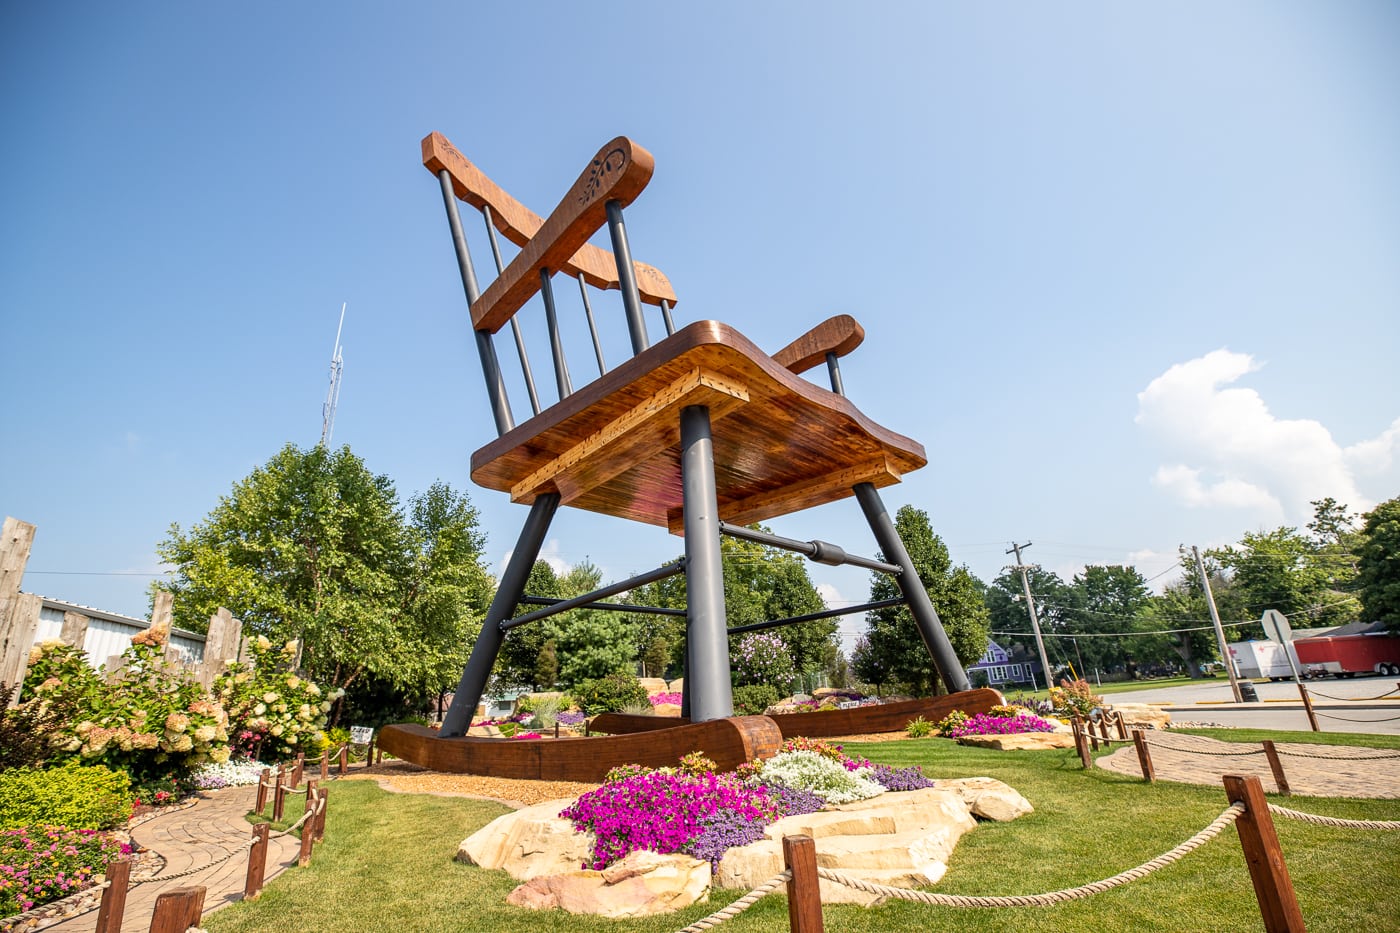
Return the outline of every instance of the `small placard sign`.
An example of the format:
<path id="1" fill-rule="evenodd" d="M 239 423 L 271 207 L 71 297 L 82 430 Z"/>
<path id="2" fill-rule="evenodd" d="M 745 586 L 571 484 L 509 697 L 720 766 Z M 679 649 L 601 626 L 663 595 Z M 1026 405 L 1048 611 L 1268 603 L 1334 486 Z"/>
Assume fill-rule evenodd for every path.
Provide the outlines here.
<path id="1" fill-rule="evenodd" d="M 860 701 L 852 700 L 838 702 L 838 709 L 851 709 L 860 707 L 861 705 Z"/>
<path id="2" fill-rule="evenodd" d="M 365 745 L 371 741 L 373 735 L 373 731 L 372 727 L 358 726 L 351 726 L 349 730 L 352 744 Z"/>

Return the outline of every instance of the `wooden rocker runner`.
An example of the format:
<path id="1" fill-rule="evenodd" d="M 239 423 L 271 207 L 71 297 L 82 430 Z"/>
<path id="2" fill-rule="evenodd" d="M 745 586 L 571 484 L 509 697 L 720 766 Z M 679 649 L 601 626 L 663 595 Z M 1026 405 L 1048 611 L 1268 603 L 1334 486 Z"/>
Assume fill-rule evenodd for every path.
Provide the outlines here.
<path id="1" fill-rule="evenodd" d="M 440 183 L 497 436 L 471 457 L 472 480 L 531 508 L 440 731 L 404 724 L 382 729 L 380 746 L 391 754 L 440 770 L 522 777 L 598 779 L 616 764 L 668 765 L 688 751 L 701 750 L 724 768 L 773 752 L 788 730 L 766 717 L 733 717 L 728 639 L 731 634 L 906 603 L 944 683 L 953 691 L 968 691 L 968 681 L 877 491 L 928 462 L 922 445 L 871 421 L 845 397 L 838 360 L 862 343 L 864 330 L 847 314 L 830 318 L 770 356 L 729 325 L 707 319 L 676 329 L 671 316 L 677 297 L 658 269 L 633 261 L 622 213 L 651 180 L 652 155 L 624 136 L 603 145 L 548 218 L 541 219 L 503 191 L 436 132 L 422 141 L 423 162 Z M 505 742 L 466 734 L 508 630 L 574 608 L 617 609 L 603 600 L 652 581 L 685 575 L 687 604 L 683 720 L 663 732 L 582 739 Z M 730 535 L 798 552 L 819 563 L 858 566 L 894 575 L 901 598 L 735 628 L 726 627 L 720 535 Z M 524 594 L 525 583 L 560 504 L 665 528 L 684 537 L 684 559 L 573 599 L 544 601 Z M 886 560 L 857 557 L 826 541 L 795 541 L 745 526 L 854 495 Z M 599 374 L 576 388 L 565 353 L 554 284 L 561 275 L 578 282 Z M 537 294 L 541 296 L 554 376 L 555 402 L 542 405 L 517 315 Z M 608 369 L 589 289 L 619 290 L 631 358 Z M 802 715 L 811 730 L 827 725 L 848 732 L 896 730 L 921 713 L 871 708 Z M 460 200 L 481 211 L 499 276 L 481 290 L 458 212 Z M 510 325 L 532 416 L 517 424 L 493 336 Z M 995 690 L 955 695 L 953 706 L 976 712 L 1001 701 Z M 666 336 L 652 343 L 643 306 L 659 308 Z M 501 262 L 497 232 L 521 247 L 508 265 Z M 801 376 L 825 362 L 830 389 Z M 587 242 L 606 225 L 611 253 Z M 511 617 L 522 603 L 540 608 Z"/>

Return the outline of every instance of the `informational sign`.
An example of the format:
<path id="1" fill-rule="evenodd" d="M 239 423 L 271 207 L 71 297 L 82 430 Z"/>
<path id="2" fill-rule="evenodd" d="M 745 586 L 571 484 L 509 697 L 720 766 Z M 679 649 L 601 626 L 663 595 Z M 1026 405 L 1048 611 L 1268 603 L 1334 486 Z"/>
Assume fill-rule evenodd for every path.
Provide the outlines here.
<path id="1" fill-rule="evenodd" d="M 372 727 L 358 726 L 351 726 L 349 730 L 350 734 L 351 742 L 358 745 L 367 745 L 371 740 L 373 735 L 373 731 Z"/>
<path id="2" fill-rule="evenodd" d="M 1260 620 L 1265 634 L 1268 639 L 1282 645 L 1287 645 L 1291 640 L 1291 628 L 1285 615 L 1276 609 L 1267 609 Z"/>
<path id="3" fill-rule="evenodd" d="M 838 709 L 848 709 L 857 708 L 861 705 L 860 701 L 852 700 L 838 702 Z"/>

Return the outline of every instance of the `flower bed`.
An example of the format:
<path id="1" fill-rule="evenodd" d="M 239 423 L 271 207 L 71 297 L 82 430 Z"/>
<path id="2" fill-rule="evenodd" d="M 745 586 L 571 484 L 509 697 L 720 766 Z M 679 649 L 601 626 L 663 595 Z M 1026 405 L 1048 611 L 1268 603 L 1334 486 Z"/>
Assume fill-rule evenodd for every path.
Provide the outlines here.
<path id="1" fill-rule="evenodd" d="M 679 706 L 682 702 L 682 692 L 662 692 L 649 695 L 649 700 L 652 706 L 669 705 Z"/>
<path id="2" fill-rule="evenodd" d="M 40 829 L 19 828 L 0 832 L 0 917 L 7 917 L 62 898 L 91 886 L 103 872 L 108 862 L 131 851 L 131 845 L 117 841 L 111 835 L 90 830 L 71 830 L 64 827 L 51 826 Z"/>
<path id="3" fill-rule="evenodd" d="M 226 787 L 252 785 L 260 780 L 262 769 L 269 767 L 260 761 L 250 759 L 241 759 L 220 764 L 215 763 L 204 766 L 192 775 L 193 785 L 199 790 L 212 790 Z"/>
<path id="4" fill-rule="evenodd" d="M 1054 732 L 1055 726 L 1051 723 L 1034 715 L 1021 715 L 1010 717 L 1000 717 L 982 713 L 968 718 L 951 729 L 948 734 L 954 738 L 978 735 L 1001 735 L 1031 733 Z"/>
<path id="5" fill-rule="evenodd" d="M 896 769 L 845 756 L 840 746 L 806 739 L 793 739 L 771 760 L 744 764 L 734 772 L 715 774 L 714 763 L 694 752 L 682 759 L 680 767 L 652 771 L 639 765 L 622 766 L 609 773 L 602 787 L 581 796 L 559 815 L 571 821 L 577 831 L 594 834 L 592 858 L 582 867 L 601 869 L 635 851 L 645 849 L 664 854 L 679 852 L 709 861 L 715 870 L 727 849 L 759 840 L 770 823 L 785 816 L 814 812 L 829 804 L 869 798 L 890 790 L 910 790 L 934 785 L 917 767 Z"/>

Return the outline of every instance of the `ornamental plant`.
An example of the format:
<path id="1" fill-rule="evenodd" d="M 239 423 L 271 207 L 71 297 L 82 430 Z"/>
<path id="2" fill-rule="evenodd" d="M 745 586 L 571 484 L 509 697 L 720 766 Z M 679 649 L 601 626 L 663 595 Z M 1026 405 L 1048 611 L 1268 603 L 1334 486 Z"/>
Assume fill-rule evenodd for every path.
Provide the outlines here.
<path id="1" fill-rule="evenodd" d="M 214 681 L 213 694 L 227 709 L 241 749 L 253 751 L 261 759 L 272 761 L 293 757 L 299 752 L 312 752 L 324 744 L 324 726 L 333 701 L 343 695 L 343 690 L 328 691 L 292 670 L 297 647 L 294 640 L 275 648 L 266 637 L 258 636 L 249 641 L 252 665 L 233 664 Z"/>
<path id="2" fill-rule="evenodd" d="M 1046 732 L 1054 731 L 1054 725 L 1039 717 L 1031 715 L 1007 718 L 981 713 L 967 719 L 950 732 L 951 737 L 982 735 L 999 735 Z"/>
<path id="3" fill-rule="evenodd" d="M 968 719 L 969 715 L 961 710 L 954 710 L 937 723 L 936 731 L 939 736 L 946 737 L 952 737 L 956 729 L 960 728 Z"/>
<path id="4" fill-rule="evenodd" d="M 109 835 L 90 830 L 75 830 L 57 826 L 39 828 L 19 828 L 0 831 L 0 917 L 7 917 L 62 898 L 91 886 L 103 873 L 108 862 L 131 851 L 130 845 L 118 842 Z"/>
<path id="5" fill-rule="evenodd" d="M 32 684 L 33 703 L 72 708 L 71 719 L 60 724 L 49 737 L 56 759 L 72 758 L 127 771 L 135 785 L 162 778 L 183 781 L 193 769 L 207 762 L 229 760 L 227 715 L 224 709 L 181 669 L 165 661 L 161 650 L 168 632 L 160 625 L 138 635 L 122 656 L 123 666 L 112 681 L 102 679 L 78 650 L 55 640 L 38 644 L 31 652 L 26 684 Z"/>
<path id="6" fill-rule="evenodd" d="M 763 763 L 762 780 L 766 783 L 779 783 L 791 788 L 810 791 L 820 796 L 828 803 L 838 804 L 874 797 L 884 792 L 884 787 L 870 778 L 868 768 L 847 769 L 843 763 L 809 750 L 797 750 L 780 753 Z"/>
<path id="7" fill-rule="evenodd" d="M 731 668 L 737 686 L 768 684 L 782 694 L 790 693 L 795 685 L 797 673 L 793 663 L 791 651 L 783 641 L 775 635 L 765 632 L 753 632 L 740 639 L 731 655 Z"/>
<path id="8" fill-rule="evenodd" d="M 1067 718 L 1077 716 L 1088 718 L 1094 710 L 1104 706 L 1102 697 L 1094 695 L 1089 684 L 1082 679 L 1072 681 L 1067 678 L 1062 680 L 1059 687 L 1050 687 L 1049 692 L 1050 700 L 1054 707 L 1053 711 L 1055 715 Z"/>

